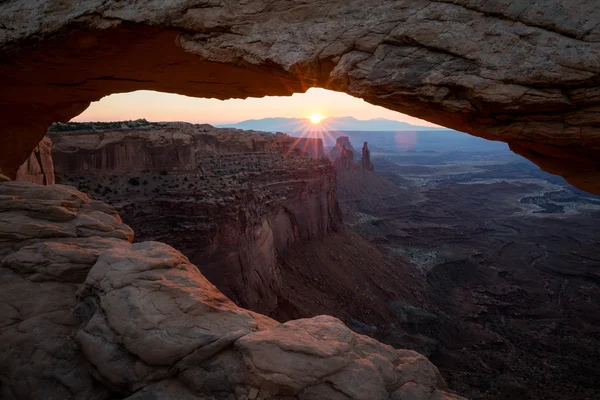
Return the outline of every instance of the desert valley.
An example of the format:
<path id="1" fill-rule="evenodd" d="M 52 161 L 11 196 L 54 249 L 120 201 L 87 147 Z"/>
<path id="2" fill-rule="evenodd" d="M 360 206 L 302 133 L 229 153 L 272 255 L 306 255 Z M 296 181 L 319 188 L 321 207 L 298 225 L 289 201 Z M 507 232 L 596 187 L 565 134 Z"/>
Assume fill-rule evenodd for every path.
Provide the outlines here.
<path id="1" fill-rule="evenodd" d="M 137 2 L 125 0 L 41 1 L 8 0 L 0 3 L 0 380 L 0 399 L 145 400 L 592 400 L 600 398 L 600 92 L 600 12 L 594 0 L 549 0 L 540 2 L 457 0 L 430 1 L 286 0 Z"/>

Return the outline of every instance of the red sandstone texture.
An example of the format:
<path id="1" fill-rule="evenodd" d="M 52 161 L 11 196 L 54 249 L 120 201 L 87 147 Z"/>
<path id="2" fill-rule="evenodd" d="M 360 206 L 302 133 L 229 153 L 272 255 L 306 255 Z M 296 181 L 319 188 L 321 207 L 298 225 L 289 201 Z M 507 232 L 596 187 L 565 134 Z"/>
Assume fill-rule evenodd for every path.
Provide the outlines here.
<path id="1" fill-rule="evenodd" d="M 600 138 L 598 111 L 600 99 L 598 54 L 600 50 L 600 13 L 595 0 L 553 0 L 535 3 L 485 2 L 467 0 L 411 1 L 314 0 L 300 4 L 292 0 L 280 0 L 267 4 L 257 0 L 244 3 L 229 0 L 207 4 L 203 1 L 158 2 L 149 7 L 143 2 L 97 0 L 53 3 L 10 0 L 0 5 L 0 84 L 1 132 L 0 169 L 12 177 L 44 135 L 49 124 L 70 119 L 107 94 L 144 89 L 220 99 L 270 95 L 287 95 L 317 86 L 346 92 L 369 102 L 485 138 L 504 141 L 549 172 L 559 174 L 578 187 L 598 193 Z"/>

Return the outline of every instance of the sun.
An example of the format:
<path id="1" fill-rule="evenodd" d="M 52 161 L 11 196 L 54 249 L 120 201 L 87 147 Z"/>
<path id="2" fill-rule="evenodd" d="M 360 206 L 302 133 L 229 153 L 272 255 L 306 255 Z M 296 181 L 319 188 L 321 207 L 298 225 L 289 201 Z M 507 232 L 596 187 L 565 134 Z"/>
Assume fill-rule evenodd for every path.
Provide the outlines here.
<path id="1" fill-rule="evenodd" d="M 322 114 L 318 113 L 313 113 L 307 117 L 310 120 L 312 124 L 318 124 L 325 118 Z"/>

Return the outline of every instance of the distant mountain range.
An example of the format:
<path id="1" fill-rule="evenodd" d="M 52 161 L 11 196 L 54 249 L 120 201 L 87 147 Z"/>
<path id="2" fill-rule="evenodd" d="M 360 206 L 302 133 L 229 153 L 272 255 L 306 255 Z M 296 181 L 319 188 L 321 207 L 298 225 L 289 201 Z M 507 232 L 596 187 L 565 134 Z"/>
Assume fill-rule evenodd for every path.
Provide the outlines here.
<path id="1" fill-rule="evenodd" d="M 303 118 L 268 118 L 244 121 L 234 124 L 219 125 L 216 127 L 225 127 L 249 130 L 254 130 L 272 132 L 299 132 L 307 130 L 307 128 L 312 127 L 316 129 L 331 131 L 424 131 L 443 130 L 446 128 L 438 128 L 414 125 L 404 122 L 380 118 L 365 120 L 361 120 L 351 117 L 327 117 L 318 124 L 312 124 L 309 119 Z"/>

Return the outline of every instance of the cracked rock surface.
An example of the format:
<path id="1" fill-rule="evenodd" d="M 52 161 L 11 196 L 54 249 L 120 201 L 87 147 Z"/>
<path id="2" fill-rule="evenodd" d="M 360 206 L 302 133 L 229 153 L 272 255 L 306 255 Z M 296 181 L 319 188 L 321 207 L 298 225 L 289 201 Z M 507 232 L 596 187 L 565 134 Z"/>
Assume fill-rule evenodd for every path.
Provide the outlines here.
<path id="1" fill-rule="evenodd" d="M 7 0 L 0 5 L 0 103 L 7 117 L 0 120 L 0 167 L 5 175 L 13 176 L 53 121 L 67 121 L 107 94 L 143 89 L 156 90 L 200 97 L 231 98 L 271 95 L 287 95 L 316 86 L 342 91 L 376 104 L 482 137 L 507 142 L 514 151 L 530 159 L 546 170 L 564 176 L 571 184 L 599 194 L 600 111 L 600 11 L 595 0 L 494 1 L 480 0 L 386 0 L 368 3 L 361 0 L 250 0 L 242 3 L 230 0 L 182 0 L 145 2 L 90 0 L 76 2 Z"/>
<path id="2" fill-rule="evenodd" d="M 215 288 L 188 259 L 171 247 L 157 242 L 132 243 L 133 233 L 110 206 L 94 201 L 72 188 L 60 185 L 46 186 L 14 181 L 0 183 L 0 388 L 2 399 L 223 399 L 298 399 L 407 400 L 462 399 L 448 391 L 437 369 L 426 358 L 412 351 L 398 350 L 353 332 L 335 317 L 323 316 L 280 324 L 270 318 L 238 307 Z M 24 228 L 10 230 L 11 225 Z"/>

